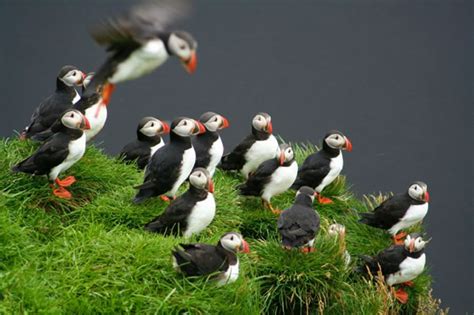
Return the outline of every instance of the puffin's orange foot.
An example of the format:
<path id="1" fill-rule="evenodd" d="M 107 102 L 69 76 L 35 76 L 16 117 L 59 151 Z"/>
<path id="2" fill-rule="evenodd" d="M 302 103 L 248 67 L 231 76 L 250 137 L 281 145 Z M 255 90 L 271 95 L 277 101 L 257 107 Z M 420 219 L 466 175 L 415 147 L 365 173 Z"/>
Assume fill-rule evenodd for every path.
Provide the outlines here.
<path id="1" fill-rule="evenodd" d="M 63 187 L 68 187 L 72 185 L 72 184 L 76 182 L 76 180 L 74 176 L 69 176 L 62 180 L 61 180 L 58 178 L 56 178 L 55 182 L 58 186 Z"/>
<path id="2" fill-rule="evenodd" d="M 395 297 L 400 303 L 405 304 L 408 302 L 408 294 L 403 288 L 399 288 L 395 293 Z"/>
<path id="3" fill-rule="evenodd" d="M 104 86 L 102 94 L 102 102 L 104 105 L 108 105 L 112 94 L 115 89 L 115 84 L 109 83 L 108 83 Z"/>
<path id="4" fill-rule="evenodd" d="M 311 247 L 303 247 L 302 249 L 301 247 L 301 252 L 307 254 L 307 253 L 311 253 L 315 252 L 315 248 Z"/>
<path id="5" fill-rule="evenodd" d="M 321 204 L 330 204 L 334 202 L 329 198 L 325 197 L 322 197 L 319 193 L 318 195 L 318 202 Z"/>
<path id="6" fill-rule="evenodd" d="M 72 196 L 70 192 L 63 187 L 59 187 L 59 188 L 53 190 L 53 194 L 58 197 L 64 199 L 71 199 Z"/>
<path id="7" fill-rule="evenodd" d="M 171 197 L 171 198 L 165 195 L 161 195 L 160 197 L 163 201 L 168 202 L 169 202 L 176 199 L 176 197 Z"/>
<path id="8" fill-rule="evenodd" d="M 413 281 L 407 281 L 406 283 L 405 281 L 402 285 L 404 286 L 413 287 L 414 285 Z"/>
<path id="9" fill-rule="evenodd" d="M 404 232 L 401 232 L 397 234 L 393 237 L 393 240 L 394 244 L 398 245 L 402 245 L 404 243 L 403 241 L 404 237 L 408 234 Z"/>

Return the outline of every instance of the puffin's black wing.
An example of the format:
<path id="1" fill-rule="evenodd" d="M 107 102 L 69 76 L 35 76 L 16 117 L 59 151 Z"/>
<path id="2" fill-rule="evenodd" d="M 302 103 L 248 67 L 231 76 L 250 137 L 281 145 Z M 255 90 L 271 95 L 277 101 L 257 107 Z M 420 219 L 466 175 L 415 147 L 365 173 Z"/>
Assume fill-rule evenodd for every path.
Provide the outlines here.
<path id="1" fill-rule="evenodd" d="M 14 166 L 12 170 L 16 172 L 21 172 L 39 175 L 44 175 L 49 173 L 52 168 L 62 163 L 69 154 L 68 145 L 69 140 L 62 134 L 56 134 L 48 141 L 40 146 L 38 150 L 31 156 Z"/>
<path id="2" fill-rule="evenodd" d="M 278 219 L 277 226 L 282 238 L 283 245 L 293 247 L 302 246 L 314 238 L 319 230 L 320 222 L 319 216 L 313 209 L 301 206 L 302 205 L 293 205 L 290 209 L 283 211 Z"/>
<path id="3" fill-rule="evenodd" d="M 374 257 L 365 257 L 365 266 L 367 266 L 373 275 L 376 275 L 380 267 L 383 275 L 388 275 L 399 271 L 399 266 L 402 261 L 407 257 L 405 249 L 403 245 L 394 245 L 386 249 L 381 252 Z"/>
<path id="4" fill-rule="evenodd" d="M 279 166 L 279 162 L 278 159 L 271 159 L 261 163 L 255 172 L 251 174 L 245 183 L 239 186 L 240 194 L 244 195 L 255 196 L 260 196 L 265 186 L 270 180 L 272 175 Z"/>
<path id="5" fill-rule="evenodd" d="M 399 221 L 404 215 L 406 211 L 410 205 L 410 198 L 405 194 L 400 195 L 396 195 L 386 200 L 382 203 L 371 213 L 361 213 L 362 218 L 359 222 L 375 227 L 385 229 L 389 229 Z"/>
<path id="6" fill-rule="evenodd" d="M 136 140 L 131 142 L 124 147 L 119 154 L 119 158 L 126 162 L 131 162 L 135 161 L 140 169 L 144 169 L 148 162 L 150 158 L 151 151 L 150 146 L 145 143 L 141 141 Z"/>
<path id="7" fill-rule="evenodd" d="M 318 152 L 312 154 L 306 158 L 303 164 L 300 168 L 298 172 L 297 178 L 291 188 L 298 189 L 303 186 L 308 186 L 314 188 L 318 186 L 329 172 L 330 170 L 330 160 Z"/>
<path id="8" fill-rule="evenodd" d="M 224 170 L 239 170 L 243 167 L 246 162 L 245 155 L 249 149 L 255 142 L 256 140 L 253 134 L 251 134 L 244 139 L 239 145 L 236 146 L 232 152 L 222 157 L 220 168 Z"/>
<path id="9" fill-rule="evenodd" d="M 192 141 L 196 154 L 196 158 L 195 167 L 201 167 L 205 168 L 209 165 L 211 158 L 209 151 L 215 141 L 219 140 L 219 136 L 214 132 L 210 132 L 208 131 L 195 137 Z"/>
<path id="10" fill-rule="evenodd" d="M 228 266 L 228 262 L 225 256 L 219 254 L 215 246 L 204 244 L 181 244 L 182 250 L 177 248 L 172 252 L 182 272 L 189 276 L 194 276 L 207 275 L 219 271 L 227 270 Z"/>

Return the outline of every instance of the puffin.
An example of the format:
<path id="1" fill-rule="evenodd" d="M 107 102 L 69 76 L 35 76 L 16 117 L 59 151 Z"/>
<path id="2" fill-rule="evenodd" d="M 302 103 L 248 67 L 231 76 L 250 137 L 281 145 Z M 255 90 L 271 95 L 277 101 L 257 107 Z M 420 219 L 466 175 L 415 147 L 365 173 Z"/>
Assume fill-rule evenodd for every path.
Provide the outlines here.
<path id="1" fill-rule="evenodd" d="M 59 119 L 64 112 L 81 98 L 74 87 L 82 85 L 85 74 L 76 67 L 71 65 L 65 65 L 60 70 L 56 79 L 56 89 L 54 93 L 43 100 L 32 115 L 30 120 L 30 124 L 21 132 L 20 137 L 22 139 L 30 138 L 34 140 L 43 141 L 42 132 L 48 131 L 51 126 Z"/>
<path id="2" fill-rule="evenodd" d="M 85 76 L 82 83 L 82 89 L 81 93 L 82 95 L 86 93 L 85 92 L 90 83 L 92 79 L 95 74 L 95 72 L 90 72 L 85 75 Z"/>
<path id="3" fill-rule="evenodd" d="M 196 153 L 196 160 L 195 167 L 202 167 L 207 169 L 212 176 L 214 175 L 216 168 L 222 157 L 224 150 L 223 142 L 217 131 L 229 127 L 229 123 L 227 119 L 221 115 L 211 112 L 203 113 L 199 119 L 206 129 L 206 132 L 193 138 L 193 143 Z"/>
<path id="4" fill-rule="evenodd" d="M 180 244 L 180 247 L 175 247 L 172 253 L 173 266 L 175 270 L 182 273 L 186 276 L 206 276 L 216 274 L 212 278 L 220 286 L 234 282 L 238 279 L 239 273 L 239 260 L 236 254 L 238 252 L 249 253 L 250 249 L 249 245 L 244 239 L 241 234 L 234 232 L 228 232 L 221 237 L 217 245 L 211 245 L 199 243 L 195 244 Z"/>
<path id="5" fill-rule="evenodd" d="M 136 141 L 131 142 L 124 146 L 119 154 L 119 159 L 128 162 L 135 161 L 139 169 L 144 169 L 148 163 L 150 158 L 157 150 L 165 145 L 161 135 L 169 133 L 170 129 L 168 124 L 154 117 L 143 117 L 139 123 L 136 131 L 137 137 Z"/>
<path id="6" fill-rule="evenodd" d="M 58 178 L 59 174 L 65 171 L 81 159 L 85 152 L 86 146 L 85 135 L 83 131 L 88 129 L 90 125 L 86 117 L 80 112 L 73 109 L 69 109 L 54 123 L 51 129 L 54 133 L 49 139 L 40 146 L 34 154 L 12 167 L 12 172 L 21 172 L 36 175 L 46 175 L 52 183 L 53 194 L 59 198 L 70 199 L 73 195 L 65 188 L 73 184 L 76 180 L 72 175 L 62 180 Z M 58 186 L 57 189 L 54 184 Z"/>
<path id="7" fill-rule="evenodd" d="M 430 199 L 426 183 L 419 181 L 414 181 L 409 187 L 406 193 L 396 195 L 389 198 L 382 203 L 370 213 L 361 213 L 361 218 L 359 222 L 374 227 L 386 230 L 393 236 L 393 239 L 396 244 L 401 244 L 403 239 L 407 234 L 404 232 L 398 233 L 399 231 L 410 227 L 422 221 L 428 212 L 429 200 Z"/>
<path id="8" fill-rule="evenodd" d="M 346 150 L 350 152 L 352 149 L 352 145 L 349 139 L 340 132 L 341 131 L 333 130 L 327 133 L 323 141 L 322 149 L 317 152 L 310 155 L 306 158 L 299 170 L 297 178 L 293 186 L 294 190 L 302 186 L 309 186 L 314 188 L 318 194 L 318 203 L 325 204 L 333 203 L 331 199 L 322 196 L 321 193 L 325 187 L 332 183 L 339 175 L 343 167 L 343 158 L 341 150 Z"/>
<path id="9" fill-rule="evenodd" d="M 145 230 L 163 234 L 172 234 L 176 235 L 180 234 L 187 238 L 191 237 L 194 234 L 198 234 L 208 226 L 214 218 L 216 209 L 216 205 L 214 197 L 214 187 L 212 179 L 209 172 L 204 168 L 195 168 L 189 177 L 189 181 L 190 185 L 188 190 L 182 195 L 170 203 L 163 213 L 145 225 Z"/>
<path id="10" fill-rule="evenodd" d="M 297 176 L 298 170 L 298 165 L 294 158 L 294 152 L 291 146 L 287 144 L 280 144 L 280 152 L 278 157 L 265 161 L 259 165 L 256 171 L 250 174 L 246 182 L 238 186 L 240 194 L 246 196 L 258 196 L 262 198 L 263 207 L 270 209 L 274 214 L 278 214 L 282 211 L 273 208 L 271 204 L 271 198 L 286 191 L 291 187 Z"/>
<path id="11" fill-rule="evenodd" d="M 307 253 L 314 252 L 314 242 L 320 227 L 320 218 L 318 213 L 312 207 L 316 193 L 313 189 L 307 186 L 303 186 L 297 191 L 295 201 L 292 206 L 281 213 L 277 223 L 278 230 L 281 236 L 283 248 L 290 250 L 293 248 L 300 248 L 302 252 Z"/>
<path id="12" fill-rule="evenodd" d="M 197 63 L 197 42 L 190 33 L 184 31 L 166 30 L 169 25 L 186 16 L 189 10 L 190 2 L 182 0 L 165 0 L 154 3 L 150 2 L 136 5 L 124 14 L 109 18 L 91 29 L 91 35 L 98 44 L 105 47 L 109 54 L 107 59 L 97 72 L 91 84 L 104 84 L 103 97 L 107 104 L 116 84 L 129 80 L 136 79 L 150 73 L 161 65 L 171 56 L 177 57 L 189 73 L 193 73 L 196 69 Z"/>
<path id="13" fill-rule="evenodd" d="M 344 258 L 345 264 L 347 267 L 349 265 L 351 261 L 351 257 L 349 253 L 346 248 L 346 242 L 345 240 L 346 230 L 344 225 L 336 223 L 329 225 L 328 231 L 328 235 L 329 235 L 334 238 L 337 239 L 340 245 L 340 253 L 343 257 Z"/>
<path id="14" fill-rule="evenodd" d="M 170 201 L 170 198 L 174 199 L 177 191 L 181 185 L 190 175 L 195 163 L 196 155 L 190 137 L 205 132 L 205 127 L 199 122 L 193 119 L 185 117 L 180 117 L 172 121 L 170 135 L 170 142 L 155 152 L 151 158 L 146 168 L 144 182 L 135 188 L 139 190 L 133 201 L 135 203 L 140 203 L 153 196 L 158 196 L 165 201 Z"/>
<path id="15" fill-rule="evenodd" d="M 407 235 L 402 245 L 393 245 L 379 253 L 374 257 L 366 256 L 362 256 L 363 264 L 357 270 L 359 273 L 366 274 L 370 273 L 371 275 L 376 276 L 380 270 L 388 286 L 392 286 L 398 284 L 403 284 L 395 293 L 395 297 L 402 303 L 407 303 L 408 299 L 408 295 L 402 286 L 413 286 L 412 280 L 423 272 L 426 261 L 426 257 L 424 251 L 425 246 L 429 241 L 424 241 L 422 236 L 417 233 L 413 233 Z"/>
<path id="16" fill-rule="evenodd" d="M 274 135 L 272 134 L 273 130 L 271 116 L 266 113 L 261 112 L 256 114 L 252 120 L 252 133 L 245 138 L 234 148 L 232 152 L 222 157 L 220 168 L 224 170 L 236 170 L 241 172 L 245 179 L 247 179 L 250 173 L 254 172 L 262 162 L 276 157 L 278 153 L 279 147 L 278 143 Z"/>

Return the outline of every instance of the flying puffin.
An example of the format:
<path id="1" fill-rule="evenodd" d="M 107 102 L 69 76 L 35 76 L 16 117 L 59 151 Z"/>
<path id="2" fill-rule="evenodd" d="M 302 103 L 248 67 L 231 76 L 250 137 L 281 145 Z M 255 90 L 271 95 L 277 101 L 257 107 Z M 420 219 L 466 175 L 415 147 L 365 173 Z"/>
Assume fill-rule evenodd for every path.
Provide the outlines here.
<path id="1" fill-rule="evenodd" d="M 57 189 L 52 183 L 53 194 L 61 198 L 67 199 L 71 198 L 71 193 L 65 189 L 76 181 L 74 177 L 70 176 L 62 180 L 58 179 L 59 174 L 65 171 L 82 158 L 84 154 L 86 146 L 85 136 L 83 130 L 89 129 L 89 123 L 86 117 L 76 110 L 69 109 L 55 122 L 51 128 L 54 133 L 50 138 L 39 147 L 35 153 L 12 168 L 12 172 L 22 172 L 34 175 L 45 175 L 59 187 Z"/>
<path id="2" fill-rule="evenodd" d="M 214 218 L 215 214 L 216 206 L 213 193 L 214 189 L 212 178 L 209 173 L 205 168 L 195 168 L 189 178 L 190 185 L 187 191 L 176 199 L 165 209 L 164 213 L 154 219 L 145 225 L 145 229 L 151 232 L 155 232 L 163 234 L 182 234 L 185 238 L 189 238 L 194 234 L 198 234 L 208 226 Z"/>
<path id="3" fill-rule="evenodd" d="M 32 139 L 42 141 L 41 133 L 48 130 L 61 116 L 65 110 L 69 109 L 72 105 L 80 99 L 80 97 L 74 87 L 82 84 L 85 74 L 79 70 L 75 66 L 67 65 L 62 67 L 57 76 L 56 81 L 56 89 L 54 93 L 42 101 L 31 117 L 30 123 L 21 133 L 21 139 L 32 138 Z"/>
<path id="4" fill-rule="evenodd" d="M 148 163 L 150 158 L 157 150 L 165 145 L 164 141 L 162 140 L 161 135 L 169 133 L 170 129 L 168 124 L 153 117 L 143 117 L 139 123 L 136 132 L 137 136 L 136 140 L 127 144 L 121 151 L 119 155 L 119 158 L 125 161 L 135 161 L 140 169 L 144 169 Z"/>
<path id="5" fill-rule="evenodd" d="M 224 170 L 237 170 L 241 172 L 243 176 L 247 179 L 250 173 L 255 171 L 260 164 L 265 161 L 276 157 L 278 153 L 279 147 L 278 143 L 275 137 L 272 135 L 273 129 L 270 115 L 266 113 L 259 113 L 252 119 L 252 133 L 241 141 L 241 143 L 230 153 L 224 156 L 221 161 L 220 168 Z"/>
<path id="6" fill-rule="evenodd" d="M 340 245 L 340 254 L 344 256 L 345 265 L 347 266 L 349 265 L 351 261 L 351 257 L 349 253 L 346 248 L 346 242 L 345 240 L 346 230 L 344 225 L 336 223 L 329 225 L 328 232 L 328 234 L 338 240 Z"/>
<path id="7" fill-rule="evenodd" d="M 135 6 L 123 15 L 111 18 L 92 29 L 91 34 L 95 41 L 101 46 L 105 46 L 110 55 L 97 72 L 91 84 L 106 84 L 102 95 L 106 103 L 108 103 L 115 84 L 141 77 L 151 72 L 160 66 L 171 56 L 178 57 L 188 72 L 193 74 L 197 65 L 196 51 L 198 42 L 188 33 L 183 31 L 170 31 L 165 29 L 177 20 L 185 17 L 189 9 L 189 2 L 180 0 L 169 0 L 156 3 L 146 3 Z"/>
<path id="8" fill-rule="evenodd" d="M 205 244 L 180 244 L 180 248 L 176 247 L 172 252 L 173 266 L 176 270 L 187 276 L 205 276 L 217 273 L 213 278 L 220 285 L 230 284 L 238 279 L 239 271 L 239 260 L 235 252 L 249 253 L 250 249 L 248 244 L 239 233 L 234 232 L 230 232 L 223 235 L 216 246 Z"/>
<path id="9" fill-rule="evenodd" d="M 218 114 L 211 112 L 203 113 L 199 119 L 206 129 L 206 132 L 197 136 L 193 139 L 193 143 L 196 153 L 196 162 L 195 167 L 202 167 L 207 169 L 212 177 L 214 175 L 216 167 L 219 163 L 223 155 L 224 149 L 222 141 L 217 131 L 228 127 L 229 123 L 226 118 Z"/>
<path id="10" fill-rule="evenodd" d="M 282 244 L 285 249 L 300 248 L 304 253 L 314 252 L 314 242 L 320 227 L 320 218 L 318 213 L 312 207 L 312 206 L 316 193 L 311 187 L 303 186 L 297 191 L 294 204 L 289 208 L 283 211 L 278 219 L 277 226 L 282 239 Z"/>
<path id="11" fill-rule="evenodd" d="M 430 241 L 424 241 L 421 235 L 417 233 L 408 234 L 402 245 L 393 245 L 373 257 L 367 256 L 362 256 L 363 265 L 357 269 L 360 273 L 367 274 L 369 272 L 375 277 L 380 269 L 387 285 L 392 286 L 398 284 L 402 284 L 405 286 L 410 286 L 414 285 L 411 281 L 421 274 L 424 270 L 426 259 L 424 251 L 425 245 Z M 408 302 L 408 293 L 401 287 L 395 292 L 395 297 L 402 303 Z"/>
<path id="12" fill-rule="evenodd" d="M 133 201 L 139 203 L 153 196 L 160 196 L 163 200 L 168 201 L 172 198 L 174 199 L 176 193 L 180 186 L 189 176 L 195 163 L 196 157 L 195 151 L 192 145 L 190 137 L 197 134 L 205 132 L 204 126 L 196 120 L 184 117 L 180 117 L 173 121 L 171 125 L 170 142 L 158 150 L 151 158 L 146 168 L 144 182 L 135 188 L 139 190 Z"/>
<path id="13" fill-rule="evenodd" d="M 250 174 L 246 182 L 238 187 L 241 195 L 250 196 L 261 196 L 264 208 L 269 208 L 274 214 L 278 214 L 282 211 L 273 208 L 270 201 L 273 196 L 283 193 L 291 187 L 296 178 L 298 171 L 297 163 L 294 158 L 294 152 L 290 145 L 281 143 L 279 157 L 265 161 L 259 165 L 256 171 Z"/>
<path id="14" fill-rule="evenodd" d="M 333 200 L 320 196 L 323 189 L 335 180 L 339 175 L 343 167 L 343 158 L 341 150 L 352 151 L 352 145 L 350 140 L 339 131 L 333 130 L 326 134 L 322 145 L 322 149 L 317 152 L 310 155 L 306 158 L 303 164 L 299 169 L 297 178 L 293 186 L 294 190 L 302 186 L 308 186 L 314 188 L 318 194 L 318 201 L 323 204 L 331 203 Z"/>
<path id="15" fill-rule="evenodd" d="M 416 181 L 410 185 L 406 193 L 402 194 L 396 195 L 386 200 L 370 213 L 361 213 L 362 218 L 359 222 L 378 228 L 387 230 L 393 237 L 395 244 L 402 244 L 402 239 L 406 236 L 405 232 L 396 234 L 401 230 L 412 226 L 423 220 L 428 211 L 429 195 L 426 184 L 420 181 Z"/>

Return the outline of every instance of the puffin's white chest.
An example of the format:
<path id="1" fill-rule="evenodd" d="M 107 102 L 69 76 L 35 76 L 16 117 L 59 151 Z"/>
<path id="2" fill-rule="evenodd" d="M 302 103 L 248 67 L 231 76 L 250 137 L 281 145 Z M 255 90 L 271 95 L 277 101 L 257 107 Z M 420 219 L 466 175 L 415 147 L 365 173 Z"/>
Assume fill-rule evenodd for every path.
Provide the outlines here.
<path id="1" fill-rule="evenodd" d="M 68 144 L 68 154 L 66 158 L 62 163 L 51 169 L 49 175 L 49 179 L 52 180 L 56 179 L 59 174 L 64 171 L 68 169 L 73 165 L 79 160 L 81 159 L 85 152 L 86 146 L 86 137 L 84 133 L 80 138 L 72 141 Z"/>
<path id="2" fill-rule="evenodd" d="M 193 209 L 188 218 L 186 231 L 182 234 L 187 238 L 194 234 L 198 234 L 203 230 L 211 223 L 214 218 L 215 214 L 216 206 L 213 194 L 209 192 L 207 198 L 201 201 L 196 203 Z"/>
<path id="3" fill-rule="evenodd" d="M 84 131 L 86 136 L 86 141 L 89 141 L 97 135 L 103 128 L 107 119 L 107 106 L 100 101 L 98 103 L 90 107 L 85 110 L 85 116 L 89 121 L 90 125 L 90 129 Z"/>
<path id="4" fill-rule="evenodd" d="M 181 159 L 181 164 L 178 178 L 171 189 L 167 194 L 170 197 L 174 197 L 177 191 L 181 185 L 189 176 L 192 171 L 193 168 L 196 160 L 196 155 L 195 151 L 193 147 L 189 148 L 190 149 L 185 150 Z"/>
<path id="5" fill-rule="evenodd" d="M 147 42 L 147 43 L 133 52 L 126 60 L 119 64 L 116 71 L 113 76 L 109 78 L 109 82 L 116 84 L 124 81 L 138 78 L 151 72 L 165 62 L 169 56 L 163 43 L 160 39 L 156 39 Z"/>
<path id="6" fill-rule="evenodd" d="M 263 199 L 270 201 L 271 197 L 282 193 L 289 189 L 296 179 L 298 171 L 298 167 L 296 161 L 292 161 L 294 162 L 289 166 L 284 167 L 280 166 L 271 176 L 269 183 L 265 187 L 262 194 Z"/>
<path id="7" fill-rule="evenodd" d="M 212 145 L 209 151 L 210 157 L 210 161 L 208 166 L 207 169 L 210 173 L 211 177 L 215 174 L 215 170 L 220 161 L 222 157 L 224 152 L 224 148 L 223 143 L 220 137 L 218 137 L 218 138 Z"/>
<path id="8" fill-rule="evenodd" d="M 239 273 L 239 262 L 237 259 L 237 263 L 233 265 L 229 265 L 229 267 L 221 277 L 219 277 L 218 284 L 220 286 L 234 282 L 238 279 Z"/>
<path id="9" fill-rule="evenodd" d="M 423 220 L 426 215 L 428 211 L 428 203 L 417 205 L 411 205 L 408 209 L 403 217 L 399 222 L 389 229 L 389 233 L 395 235 L 399 231 L 403 229 L 407 228 Z"/>
<path id="10" fill-rule="evenodd" d="M 273 135 L 270 135 L 268 139 L 255 142 L 249 149 L 245 155 L 245 160 L 247 161 L 244 165 L 241 171 L 243 176 L 247 178 L 249 173 L 255 171 L 261 163 L 269 159 L 275 158 L 277 154 L 278 150 L 278 143 L 276 139 Z"/>
<path id="11" fill-rule="evenodd" d="M 75 96 L 73 100 L 72 99 L 72 104 L 76 104 L 81 98 L 81 97 L 77 91 L 76 89 L 75 91 Z"/>
<path id="12" fill-rule="evenodd" d="M 388 276 L 386 281 L 388 285 L 392 285 L 406 282 L 414 279 L 423 272 L 425 266 L 426 258 L 424 252 L 420 257 L 416 258 L 407 257 L 400 265 L 400 270 L 397 272 Z"/>
<path id="13" fill-rule="evenodd" d="M 339 175 L 343 168 L 343 157 L 341 152 L 340 151 L 339 155 L 331 159 L 330 164 L 330 171 L 322 181 L 315 189 L 317 192 L 321 192 L 324 188 L 335 180 Z"/>
<path id="14" fill-rule="evenodd" d="M 156 145 L 151 147 L 150 150 L 150 157 L 153 156 L 153 155 L 157 150 L 165 145 L 164 141 L 162 140 L 161 142 Z"/>

